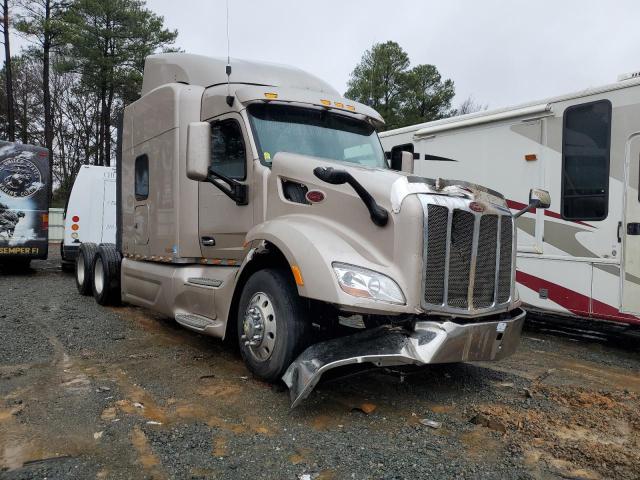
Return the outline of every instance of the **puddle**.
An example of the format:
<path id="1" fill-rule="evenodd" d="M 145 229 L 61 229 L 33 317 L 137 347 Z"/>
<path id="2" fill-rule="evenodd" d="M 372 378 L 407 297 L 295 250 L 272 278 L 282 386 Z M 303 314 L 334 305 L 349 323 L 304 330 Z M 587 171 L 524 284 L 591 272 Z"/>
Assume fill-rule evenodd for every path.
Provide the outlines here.
<path id="1" fill-rule="evenodd" d="M 448 414 L 454 411 L 455 411 L 456 407 L 453 405 L 434 405 L 429 407 L 430 410 L 435 413 L 442 414 Z"/>
<path id="2" fill-rule="evenodd" d="M 224 437 L 218 437 L 214 439 L 212 455 L 216 457 L 227 457 L 227 439 Z"/>
<path id="3" fill-rule="evenodd" d="M 135 426 L 131 434 L 131 442 L 137 453 L 139 462 L 145 470 L 149 470 L 153 473 L 153 478 L 167 478 L 165 474 L 160 469 L 160 460 L 153 452 L 150 447 L 146 436 L 142 430 L 137 426 Z"/>
<path id="4" fill-rule="evenodd" d="M 503 446 L 501 442 L 489 436 L 487 431 L 480 427 L 474 427 L 471 431 L 461 434 L 459 438 L 460 441 L 465 448 L 465 453 L 473 458 L 492 461 L 497 459 L 503 448 Z"/>

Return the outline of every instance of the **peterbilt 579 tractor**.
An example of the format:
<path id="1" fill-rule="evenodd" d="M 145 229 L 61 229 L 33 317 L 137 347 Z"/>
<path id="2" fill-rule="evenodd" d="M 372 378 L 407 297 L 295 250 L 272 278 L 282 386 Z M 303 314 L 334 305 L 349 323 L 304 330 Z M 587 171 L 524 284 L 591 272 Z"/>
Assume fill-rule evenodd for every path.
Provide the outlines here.
<path id="1" fill-rule="evenodd" d="M 515 255 L 514 217 L 500 193 L 466 182 L 413 176 L 413 155 L 405 151 L 397 161 L 388 161 L 375 131 L 385 125 L 381 116 L 370 107 L 348 100 L 319 78 L 295 68 L 265 63 L 210 58 L 180 53 L 153 55 L 146 60 L 141 98 L 125 108 L 119 139 L 117 173 L 117 244 L 82 244 L 77 258 L 76 280 L 80 293 L 93 295 L 101 305 L 123 301 L 165 314 L 193 331 L 238 342 L 243 360 L 254 375 L 270 382 L 285 380 L 294 406 L 307 396 L 327 369 L 368 361 L 378 366 L 498 360 L 516 351 L 525 315 L 514 287 Z M 548 208 L 549 199 L 545 191 L 531 191 L 529 208 Z"/>

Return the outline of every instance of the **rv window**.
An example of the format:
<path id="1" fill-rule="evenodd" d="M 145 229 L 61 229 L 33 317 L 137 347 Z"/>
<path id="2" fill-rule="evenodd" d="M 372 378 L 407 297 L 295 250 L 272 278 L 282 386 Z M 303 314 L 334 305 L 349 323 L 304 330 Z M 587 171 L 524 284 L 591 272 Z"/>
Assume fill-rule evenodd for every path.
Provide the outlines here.
<path id="1" fill-rule="evenodd" d="M 411 143 L 405 144 L 396 146 L 392 148 L 391 153 L 391 169 L 400 171 L 402 167 L 402 153 L 403 151 L 414 153 L 414 145 Z"/>
<path id="2" fill-rule="evenodd" d="M 147 199 L 149 194 L 149 164 L 147 155 L 144 154 L 137 157 L 135 161 L 135 198 L 139 201 Z"/>
<path id="3" fill-rule="evenodd" d="M 224 120 L 213 124 L 212 127 L 211 152 L 212 160 L 211 165 L 216 172 L 231 178 L 243 181 L 246 177 L 246 153 L 242 131 L 238 123 L 233 120 Z"/>
<path id="4" fill-rule="evenodd" d="M 607 217 L 608 211 L 609 163 L 610 153 L 611 117 L 611 103 L 605 100 L 570 107 L 564 112 L 563 145 L 562 206 L 562 218 L 572 220 L 602 220 Z"/>

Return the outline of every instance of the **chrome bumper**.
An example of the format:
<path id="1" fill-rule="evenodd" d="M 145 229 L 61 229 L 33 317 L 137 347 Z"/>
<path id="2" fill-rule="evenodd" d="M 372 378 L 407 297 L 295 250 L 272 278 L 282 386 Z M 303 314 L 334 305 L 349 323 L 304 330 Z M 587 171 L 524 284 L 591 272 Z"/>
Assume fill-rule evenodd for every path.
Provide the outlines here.
<path id="1" fill-rule="evenodd" d="M 526 312 L 518 307 L 504 318 L 480 323 L 458 324 L 450 321 L 438 322 L 431 321 L 417 322 L 413 332 L 400 327 L 384 326 L 364 331 L 313 345 L 305 350 L 289 367 L 282 378 L 289 388 L 293 408 L 308 396 L 325 372 L 331 369 L 350 364 L 370 362 L 378 366 L 386 366 L 412 364 L 417 365 L 479 361 L 499 360 L 513 354 L 518 346 Z"/>

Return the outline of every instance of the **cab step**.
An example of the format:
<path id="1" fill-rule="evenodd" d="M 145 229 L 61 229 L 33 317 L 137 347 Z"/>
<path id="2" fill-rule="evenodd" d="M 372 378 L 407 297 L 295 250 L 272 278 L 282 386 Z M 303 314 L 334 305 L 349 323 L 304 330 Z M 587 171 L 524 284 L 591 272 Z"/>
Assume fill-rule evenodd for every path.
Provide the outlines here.
<path id="1" fill-rule="evenodd" d="M 191 277 L 187 279 L 187 283 L 200 286 L 217 288 L 221 286 L 223 282 L 220 280 L 211 278 L 201 277 Z"/>
<path id="2" fill-rule="evenodd" d="M 208 327 L 218 327 L 220 322 L 198 315 L 189 313 L 185 313 L 183 314 L 176 314 L 175 317 L 176 322 L 183 326 L 187 328 L 195 331 L 202 332 Z"/>

